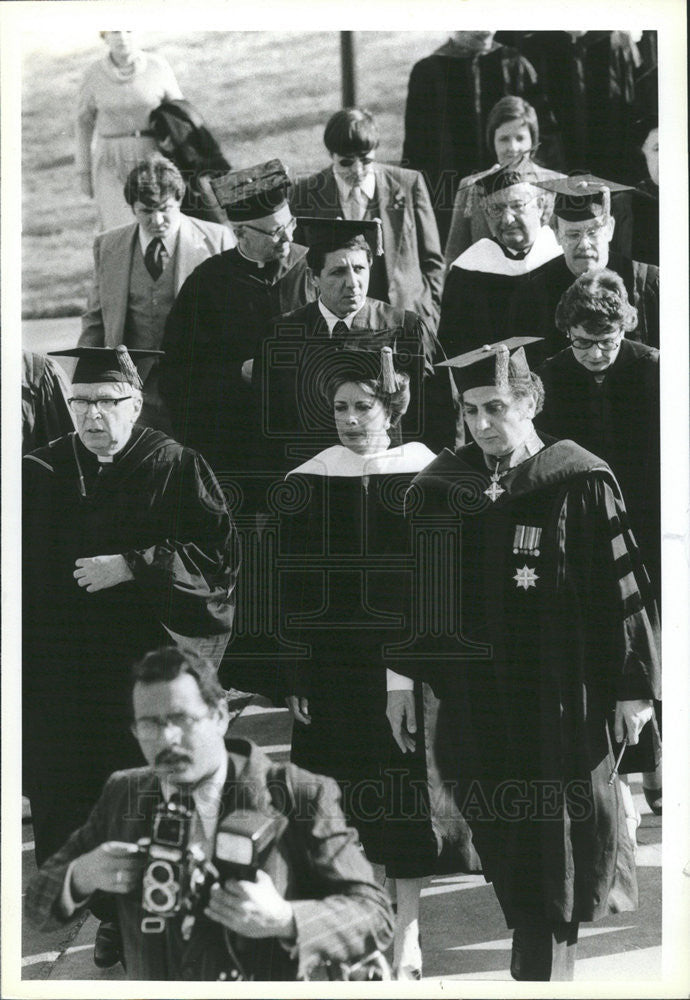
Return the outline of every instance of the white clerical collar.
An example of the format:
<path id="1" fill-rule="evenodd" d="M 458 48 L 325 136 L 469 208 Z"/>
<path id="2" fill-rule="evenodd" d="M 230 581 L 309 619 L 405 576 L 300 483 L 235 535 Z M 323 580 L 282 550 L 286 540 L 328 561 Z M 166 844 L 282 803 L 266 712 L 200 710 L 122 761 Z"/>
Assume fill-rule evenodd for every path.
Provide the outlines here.
<path id="1" fill-rule="evenodd" d="M 238 242 L 236 248 L 240 256 L 258 268 L 261 269 L 265 268 L 268 263 L 272 263 L 274 261 L 261 261 L 250 257 L 245 253 L 242 250 Z"/>
<path id="2" fill-rule="evenodd" d="M 374 198 L 376 186 L 376 178 L 373 170 L 365 174 L 359 187 L 370 201 Z M 336 183 L 341 201 L 349 201 L 353 186 L 344 180 L 333 168 L 333 173 Z"/>
<path id="3" fill-rule="evenodd" d="M 173 258 L 176 248 L 180 225 L 180 219 L 178 219 L 176 225 L 174 225 L 162 239 L 163 245 L 169 258 Z M 144 256 L 149 245 L 156 237 L 149 236 L 140 225 L 138 231 L 140 247 Z"/>
<path id="4" fill-rule="evenodd" d="M 338 317 L 327 308 L 319 297 L 318 306 L 321 314 L 326 321 L 328 325 L 329 334 L 332 334 L 334 326 L 339 322 L 344 322 L 349 330 L 352 326 L 355 317 L 360 310 L 358 309 L 344 317 Z"/>
<path id="5" fill-rule="evenodd" d="M 535 429 L 533 429 L 531 433 L 522 444 L 507 456 L 503 456 L 497 459 L 493 456 L 484 455 L 485 463 L 491 472 L 499 471 L 504 472 L 521 464 L 528 459 L 542 450 L 544 446 Z"/>
<path id="6" fill-rule="evenodd" d="M 192 795 L 195 807 L 195 811 L 199 818 L 205 835 L 209 839 L 214 837 L 220 809 L 222 793 L 226 782 L 228 765 L 227 757 L 224 753 L 219 766 L 216 771 L 194 788 Z M 161 783 L 161 789 L 166 802 L 179 790 L 177 786 L 167 778 L 162 778 Z"/>

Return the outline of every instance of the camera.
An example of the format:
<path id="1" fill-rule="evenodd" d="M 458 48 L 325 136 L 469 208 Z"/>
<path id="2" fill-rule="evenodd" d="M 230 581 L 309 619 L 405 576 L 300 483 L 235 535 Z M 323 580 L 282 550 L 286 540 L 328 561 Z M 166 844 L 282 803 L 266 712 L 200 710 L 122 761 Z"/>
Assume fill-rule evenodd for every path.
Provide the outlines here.
<path id="1" fill-rule="evenodd" d="M 160 803 L 154 815 L 151 837 L 139 841 L 140 849 L 146 851 L 147 856 L 144 868 L 142 888 L 142 908 L 144 912 L 141 923 L 141 930 L 145 933 L 161 933 L 164 929 L 166 920 L 180 912 L 187 894 L 187 885 L 190 875 L 188 858 L 190 829 L 193 815 L 192 811 L 183 804 L 172 801 Z"/>
<path id="2" fill-rule="evenodd" d="M 167 920 L 178 915 L 182 916 L 182 933 L 185 940 L 190 936 L 197 914 L 207 902 L 210 885 L 230 879 L 255 880 L 257 872 L 270 849 L 287 825 L 287 818 L 279 814 L 269 815 L 252 810 L 240 810 L 230 813 L 221 820 L 217 833 L 213 857 L 208 859 L 200 843 L 189 843 L 193 812 L 184 805 L 171 800 L 160 803 L 154 815 L 151 837 L 139 840 L 139 848 L 147 854 L 143 873 L 141 930 L 145 933 L 162 933 Z"/>

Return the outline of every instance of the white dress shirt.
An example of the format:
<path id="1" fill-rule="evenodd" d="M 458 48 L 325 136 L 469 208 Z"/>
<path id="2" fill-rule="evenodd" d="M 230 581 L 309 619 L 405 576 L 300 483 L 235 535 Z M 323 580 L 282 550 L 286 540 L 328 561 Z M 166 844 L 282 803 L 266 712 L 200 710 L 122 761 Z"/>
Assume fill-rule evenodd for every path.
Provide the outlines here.
<path id="1" fill-rule="evenodd" d="M 318 306 L 320 311 L 328 326 L 329 335 L 332 335 L 333 329 L 338 322 L 344 322 L 349 329 L 351 329 L 354 318 L 360 310 L 356 310 L 344 317 L 338 317 L 327 308 L 319 297 Z"/>
<path id="2" fill-rule="evenodd" d="M 376 179 L 373 170 L 368 171 L 362 179 L 361 185 L 351 186 L 334 170 L 333 170 L 340 201 L 343 208 L 345 218 L 359 220 L 365 217 L 369 201 L 374 198 L 376 187 Z"/>

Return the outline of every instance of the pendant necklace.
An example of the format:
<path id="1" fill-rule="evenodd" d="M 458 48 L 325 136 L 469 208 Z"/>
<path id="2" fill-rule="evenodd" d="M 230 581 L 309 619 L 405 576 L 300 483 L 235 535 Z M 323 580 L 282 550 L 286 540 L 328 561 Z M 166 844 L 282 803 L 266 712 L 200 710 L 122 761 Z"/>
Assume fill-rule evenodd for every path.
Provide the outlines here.
<path id="1" fill-rule="evenodd" d="M 489 487 L 483 491 L 494 504 L 502 494 L 507 491 L 500 486 L 500 479 L 506 475 L 511 469 L 507 469 L 499 473 L 498 469 L 500 464 L 500 459 L 497 459 L 495 468 L 491 475 L 491 482 Z"/>

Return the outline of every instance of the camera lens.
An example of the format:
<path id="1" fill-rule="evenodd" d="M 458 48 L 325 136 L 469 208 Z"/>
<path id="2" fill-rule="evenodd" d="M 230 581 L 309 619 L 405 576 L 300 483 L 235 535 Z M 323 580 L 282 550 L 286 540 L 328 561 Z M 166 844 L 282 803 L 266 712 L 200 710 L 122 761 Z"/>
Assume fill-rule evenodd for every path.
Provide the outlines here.
<path id="1" fill-rule="evenodd" d="M 158 862 L 150 865 L 148 872 L 149 877 L 154 881 L 161 883 L 166 883 L 173 879 L 174 875 L 171 866 L 165 862 Z"/>
<path id="2" fill-rule="evenodd" d="M 149 895 L 149 903 L 151 908 L 158 909 L 168 908 L 170 904 L 170 895 L 169 891 L 159 888 L 152 888 Z"/>

